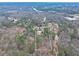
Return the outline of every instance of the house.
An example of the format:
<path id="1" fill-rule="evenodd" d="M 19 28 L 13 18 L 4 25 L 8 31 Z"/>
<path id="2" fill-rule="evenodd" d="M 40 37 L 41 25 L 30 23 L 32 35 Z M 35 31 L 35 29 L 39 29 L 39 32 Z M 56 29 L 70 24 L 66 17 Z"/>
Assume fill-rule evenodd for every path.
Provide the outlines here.
<path id="1" fill-rule="evenodd" d="M 59 29 L 59 27 L 57 23 L 53 23 L 53 31 L 54 33 L 58 33 Z"/>
<path id="2" fill-rule="evenodd" d="M 59 29 L 59 28 L 58 24 L 53 22 L 54 23 L 48 23 L 48 26 L 50 30 L 51 31 L 55 33 L 58 33 Z"/>
<path id="3" fill-rule="evenodd" d="M 8 20 L 13 21 L 13 23 L 15 23 L 19 20 L 13 17 L 8 17 Z"/>

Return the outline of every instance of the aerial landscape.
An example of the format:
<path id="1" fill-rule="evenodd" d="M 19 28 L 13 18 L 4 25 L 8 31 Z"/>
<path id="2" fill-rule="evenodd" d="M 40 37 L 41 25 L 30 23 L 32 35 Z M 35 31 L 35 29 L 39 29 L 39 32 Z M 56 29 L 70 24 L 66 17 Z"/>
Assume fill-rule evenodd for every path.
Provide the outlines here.
<path id="1" fill-rule="evenodd" d="M 75 2 L 71 3 L 63 2 L 0 2 L 0 56 L 79 56 L 79 3 Z"/>

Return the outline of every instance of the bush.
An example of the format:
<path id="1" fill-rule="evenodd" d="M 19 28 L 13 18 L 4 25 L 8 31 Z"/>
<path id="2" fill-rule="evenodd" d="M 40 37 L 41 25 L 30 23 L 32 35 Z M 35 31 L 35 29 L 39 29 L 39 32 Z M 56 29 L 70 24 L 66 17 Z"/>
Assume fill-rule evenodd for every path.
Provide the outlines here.
<path id="1" fill-rule="evenodd" d="M 23 35 L 19 33 L 17 33 L 16 36 L 16 42 L 22 44 L 23 44 L 25 39 L 26 39 L 25 35 Z"/>
<path id="2" fill-rule="evenodd" d="M 26 36 L 23 34 L 19 33 L 18 32 L 16 36 L 16 40 L 17 48 L 20 50 L 25 50 L 23 49 L 27 47 L 25 47 L 25 42 Z"/>
<path id="3" fill-rule="evenodd" d="M 71 39 L 72 39 L 76 38 L 77 34 L 77 30 L 75 28 L 73 32 L 74 33 L 70 33 Z"/>

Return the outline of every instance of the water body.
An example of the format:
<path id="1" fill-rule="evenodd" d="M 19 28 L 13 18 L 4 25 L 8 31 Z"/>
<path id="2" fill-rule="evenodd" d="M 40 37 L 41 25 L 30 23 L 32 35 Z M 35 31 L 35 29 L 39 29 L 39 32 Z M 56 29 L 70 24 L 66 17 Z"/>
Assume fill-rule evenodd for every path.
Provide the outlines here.
<path id="1" fill-rule="evenodd" d="M 0 6 L 79 6 L 79 2 L 0 2 Z"/>

